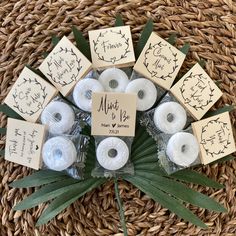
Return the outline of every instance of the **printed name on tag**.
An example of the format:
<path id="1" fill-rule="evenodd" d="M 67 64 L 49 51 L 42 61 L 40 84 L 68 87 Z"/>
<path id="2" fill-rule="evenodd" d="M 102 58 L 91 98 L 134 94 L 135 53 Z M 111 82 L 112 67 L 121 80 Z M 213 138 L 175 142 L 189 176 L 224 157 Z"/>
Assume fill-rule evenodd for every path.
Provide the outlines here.
<path id="1" fill-rule="evenodd" d="M 195 119 L 200 120 L 204 115 L 214 104 L 222 95 L 221 90 L 217 87 L 213 81 L 203 69 L 199 64 L 197 64 L 189 70 L 170 90 L 173 95 L 178 99 L 192 115 Z"/>
<path id="2" fill-rule="evenodd" d="M 4 102 L 16 112 L 26 120 L 32 122 L 36 122 L 44 108 L 57 93 L 57 89 L 55 88 L 39 76 L 26 67 L 25 67 L 21 73 L 10 91 L 7 96 Z"/>
<path id="3" fill-rule="evenodd" d="M 235 143 L 232 130 L 232 126 L 230 121 L 230 117 L 228 112 L 226 112 L 221 114 L 217 115 L 192 123 L 192 126 L 194 133 L 198 140 L 200 147 L 201 156 L 201 160 L 203 164 L 207 164 L 228 155 L 236 151 Z"/>
<path id="4" fill-rule="evenodd" d="M 186 55 L 173 46 L 153 32 L 152 32 L 149 38 L 138 59 L 134 66 L 134 70 L 153 81 L 153 82 L 167 90 L 169 90 L 183 63 Z"/>
<path id="5" fill-rule="evenodd" d="M 135 61 L 135 57 L 134 53 L 132 40 L 130 28 L 129 26 L 119 26 L 121 27 L 116 27 L 97 30 L 89 31 L 89 37 L 91 53 L 93 66 L 95 68 L 102 68 L 110 66 L 115 66 L 119 67 L 132 66 Z"/>
<path id="6" fill-rule="evenodd" d="M 5 155 L 5 159 L 12 162 L 25 166 L 38 170 L 41 166 L 42 163 L 41 158 L 41 152 L 42 146 L 45 140 L 45 136 L 46 128 L 44 125 L 32 123 L 15 119 L 8 118 L 7 127 L 6 142 Z"/>
<path id="7" fill-rule="evenodd" d="M 80 79 L 87 74 L 92 67 L 91 63 L 76 47 L 71 41 L 64 36 L 55 47 L 52 51 L 46 58 L 40 66 L 39 68 L 42 72 L 60 92 L 65 96 L 69 94 L 75 85 L 78 81 Z"/>
<path id="8" fill-rule="evenodd" d="M 136 94 L 112 93 L 107 93 L 93 93 L 92 96 L 92 135 L 118 136 L 134 136 L 135 132 L 136 110 Z"/>

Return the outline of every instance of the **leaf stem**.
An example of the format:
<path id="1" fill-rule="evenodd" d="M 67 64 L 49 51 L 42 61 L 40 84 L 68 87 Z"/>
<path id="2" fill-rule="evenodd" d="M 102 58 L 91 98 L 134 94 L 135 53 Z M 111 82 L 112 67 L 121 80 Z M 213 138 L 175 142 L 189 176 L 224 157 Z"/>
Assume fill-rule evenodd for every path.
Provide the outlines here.
<path id="1" fill-rule="evenodd" d="M 126 225 L 124 212 L 123 207 L 122 201 L 120 197 L 118 185 L 118 180 L 116 176 L 114 179 L 114 184 L 116 197 L 119 208 L 119 211 L 121 223 L 123 229 L 124 235 L 124 236 L 128 236 L 127 229 Z"/>

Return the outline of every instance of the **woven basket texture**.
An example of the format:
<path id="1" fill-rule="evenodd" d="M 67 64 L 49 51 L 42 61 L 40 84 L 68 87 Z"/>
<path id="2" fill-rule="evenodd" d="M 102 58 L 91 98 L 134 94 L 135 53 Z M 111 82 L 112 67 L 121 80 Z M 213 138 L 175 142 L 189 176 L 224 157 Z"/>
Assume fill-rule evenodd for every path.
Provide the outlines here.
<path id="1" fill-rule="evenodd" d="M 167 38 L 172 33 L 178 33 L 177 46 L 181 46 L 186 42 L 190 42 L 191 49 L 181 71 L 185 72 L 200 58 L 206 59 L 206 70 L 213 80 L 221 81 L 220 87 L 224 93 L 223 97 L 218 101 L 215 107 L 221 107 L 225 104 L 236 104 L 236 2 L 232 0 L 179 0 L 175 1 L 167 0 L 150 1 L 130 0 L 125 1 L 117 0 L 99 0 L 95 1 L 87 0 L 82 1 L 70 0 L 0 0 L 0 100 L 3 100 L 26 63 L 37 68 L 43 59 L 42 53 L 51 49 L 51 35 L 67 35 L 72 41 L 71 26 L 75 25 L 87 36 L 87 31 L 114 25 L 114 20 L 117 13 L 121 13 L 125 23 L 131 26 L 133 40 L 136 42 L 145 24 L 149 18 L 153 18 L 155 31 L 162 37 Z M 118 209 L 113 188 L 113 183 L 109 182 L 100 188 L 89 193 L 73 204 L 46 225 L 36 228 L 35 223 L 46 206 L 42 204 L 28 211 L 13 211 L 12 207 L 18 202 L 34 191 L 34 189 L 12 189 L 7 185 L 14 180 L 28 175 L 32 172 L 27 168 L 6 161 L 2 158 L 0 162 L 0 193 L 1 197 L 0 214 L 0 236 L 22 235 L 46 235 L 83 235 L 87 236 L 102 235 L 122 235 L 122 229 L 119 219 Z M 127 224 L 129 235 L 216 235 L 225 236 L 236 235 L 236 161 L 230 161 L 223 164 L 208 165 L 197 170 L 227 186 L 223 189 L 218 191 L 205 187 L 190 185 L 195 189 L 214 198 L 220 202 L 228 209 L 228 213 L 219 214 L 188 205 L 190 209 L 202 219 L 210 228 L 204 230 L 180 219 L 174 214 L 163 208 L 133 186 L 123 181 L 119 182 L 120 193 L 123 199 Z M 236 125 L 236 112 L 230 112 L 234 129 Z M 6 125 L 6 116 L 0 115 L 0 122 L 2 128 Z M 6 141 L 3 136 L 0 141 L 2 147 Z"/>

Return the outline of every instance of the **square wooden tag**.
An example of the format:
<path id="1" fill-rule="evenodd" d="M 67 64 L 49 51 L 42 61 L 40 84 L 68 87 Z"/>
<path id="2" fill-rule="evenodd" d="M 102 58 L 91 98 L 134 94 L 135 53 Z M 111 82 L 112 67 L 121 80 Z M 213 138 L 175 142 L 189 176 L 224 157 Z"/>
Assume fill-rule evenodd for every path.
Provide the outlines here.
<path id="1" fill-rule="evenodd" d="M 87 74 L 92 67 L 91 63 L 76 47 L 71 41 L 64 36 L 42 63 L 39 68 L 42 72 L 60 92 L 65 96 L 69 94 L 75 85 L 78 81 L 80 79 Z"/>
<path id="2" fill-rule="evenodd" d="M 204 115 L 214 104 L 222 95 L 221 90 L 217 87 L 213 81 L 203 69 L 199 64 L 195 64 L 171 89 L 171 92 L 183 105 L 192 115 L 197 120 L 201 119 Z"/>
<path id="3" fill-rule="evenodd" d="M 45 136 L 46 128 L 44 125 L 32 123 L 15 119 L 9 118 L 8 119 L 7 127 L 6 142 L 5 155 L 5 159 L 12 162 L 25 166 L 38 170 L 41 166 L 42 162 L 41 156 L 41 152 L 42 146 L 45 140 Z"/>
<path id="4" fill-rule="evenodd" d="M 92 96 L 92 135 L 118 136 L 134 136 L 135 132 L 136 110 L 136 94 L 112 93 L 108 93 L 102 92 L 104 93 L 93 93 Z"/>
<path id="5" fill-rule="evenodd" d="M 26 67 L 25 67 L 21 73 L 10 91 L 7 96 L 4 102 L 11 108 L 26 120 L 32 122 L 36 122 L 44 108 L 50 101 L 58 92 L 57 89 Z"/>
<path id="6" fill-rule="evenodd" d="M 183 63 L 186 55 L 173 46 L 153 32 L 152 32 L 149 38 L 138 59 L 134 66 L 134 70 L 153 81 L 153 82 L 167 90 L 169 90 Z"/>
<path id="7" fill-rule="evenodd" d="M 230 113 L 226 112 L 221 114 L 217 115 L 192 123 L 192 126 L 194 133 L 198 140 L 200 147 L 201 156 L 201 160 L 203 164 L 207 164 L 228 155 L 236 151 L 235 145 L 235 141 L 233 136 L 232 127 L 229 114 Z"/>
<path id="8" fill-rule="evenodd" d="M 132 66 L 135 61 L 135 57 L 134 53 L 132 40 L 130 28 L 129 26 L 121 26 L 119 27 L 115 27 L 90 31 L 89 32 L 89 37 L 91 53 L 93 66 L 95 68 L 102 68 L 112 66 L 123 67 L 128 66 Z"/>

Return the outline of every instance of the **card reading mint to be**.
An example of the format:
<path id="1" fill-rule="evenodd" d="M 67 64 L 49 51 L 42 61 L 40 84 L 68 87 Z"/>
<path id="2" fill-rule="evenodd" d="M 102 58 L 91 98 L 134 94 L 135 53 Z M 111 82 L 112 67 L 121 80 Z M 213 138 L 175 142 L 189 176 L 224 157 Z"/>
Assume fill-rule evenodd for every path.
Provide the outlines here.
<path id="1" fill-rule="evenodd" d="M 91 62 L 81 53 L 71 41 L 64 36 L 58 43 L 52 51 L 46 58 L 40 66 L 39 68 L 42 72 L 51 82 L 62 94 L 62 95 L 67 96 L 71 91 L 77 82 L 84 76 L 88 73 L 92 66 Z"/>
<path id="2" fill-rule="evenodd" d="M 180 51 L 176 48 L 153 32 L 152 32 L 138 59 L 134 66 L 134 70 L 141 74 L 145 77 L 153 81 L 153 82 L 167 90 L 169 90 L 183 63 L 186 55 Z"/>
<path id="3" fill-rule="evenodd" d="M 44 108 L 58 92 L 57 89 L 43 79 L 32 71 L 26 67 L 25 67 L 21 73 L 13 86 L 7 96 L 4 102 L 12 109 L 16 112 L 22 117 L 26 120 L 32 122 L 36 122 Z"/>
<path id="4" fill-rule="evenodd" d="M 105 92 L 101 93 L 93 93 L 92 96 L 92 135 L 117 136 L 130 136 L 130 137 L 135 135 L 136 108 L 136 94 L 112 93 L 108 93 Z"/>
<path id="5" fill-rule="evenodd" d="M 121 67 L 132 66 L 135 61 L 135 57 L 134 53 L 132 40 L 130 28 L 129 26 L 122 26 L 118 27 L 115 27 L 90 31 L 89 32 L 89 37 L 91 53 L 93 66 L 95 68 L 103 68 L 111 66 Z"/>
<path id="6" fill-rule="evenodd" d="M 5 155 L 5 159 L 12 162 L 38 170 L 41 166 L 42 163 L 41 152 L 42 147 L 45 140 L 45 136 L 46 128 L 45 126 L 40 124 L 36 124 L 16 119 L 8 118 L 7 127 L 6 142 Z"/>

